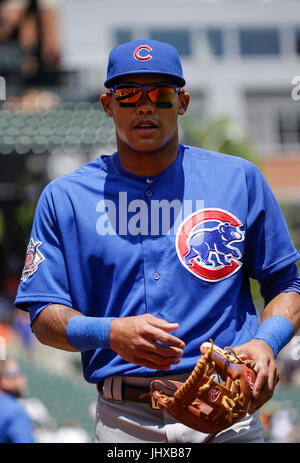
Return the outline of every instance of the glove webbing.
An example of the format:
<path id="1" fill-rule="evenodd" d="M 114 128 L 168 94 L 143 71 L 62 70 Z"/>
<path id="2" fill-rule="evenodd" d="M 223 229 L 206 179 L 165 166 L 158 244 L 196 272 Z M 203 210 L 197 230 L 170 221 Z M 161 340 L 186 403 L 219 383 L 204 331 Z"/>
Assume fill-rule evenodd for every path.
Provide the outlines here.
<path id="1" fill-rule="evenodd" d="M 207 382 L 198 388 L 199 383 L 208 370 L 213 370 L 215 363 L 211 358 L 213 350 L 213 342 L 211 339 L 211 348 L 200 358 L 191 374 L 184 384 L 175 392 L 173 401 L 170 405 L 173 407 L 180 405 L 186 407 L 193 402 L 198 393 L 200 393 L 210 388 L 211 384 L 214 380 L 214 376 L 210 376 Z M 227 413 L 223 418 L 227 419 L 231 424 L 233 419 L 237 418 L 238 414 L 232 412 L 236 404 L 242 405 L 242 399 L 245 394 L 237 392 L 235 397 L 233 399 L 228 396 L 224 396 L 221 403 Z M 223 355 L 226 359 L 230 359 L 230 354 L 234 356 L 234 362 L 242 362 L 230 347 L 225 347 L 224 350 Z M 235 384 L 239 387 L 240 381 L 236 379 Z M 213 421 L 217 420 L 219 414 L 214 417 Z M 231 352 L 226 352 L 227 349 Z"/>
<path id="2" fill-rule="evenodd" d="M 198 385 L 199 382 L 206 373 L 209 368 L 209 362 L 211 361 L 211 365 L 212 367 L 216 364 L 211 359 L 211 355 L 213 347 L 213 344 L 211 344 L 211 349 L 206 352 L 205 356 L 198 359 L 197 363 L 194 369 L 191 374 L 183 385 L 178 389 L 174 395 L 174 402 L 178 401 L 181 405 L 186 406 L 193 402 L 194 398 L 197 396 L 197 392 L 204 390 L 209 388 L 211 383 L 213 380 L 213 376 L 211 376 L 208 382 L 199 388 Z"/>

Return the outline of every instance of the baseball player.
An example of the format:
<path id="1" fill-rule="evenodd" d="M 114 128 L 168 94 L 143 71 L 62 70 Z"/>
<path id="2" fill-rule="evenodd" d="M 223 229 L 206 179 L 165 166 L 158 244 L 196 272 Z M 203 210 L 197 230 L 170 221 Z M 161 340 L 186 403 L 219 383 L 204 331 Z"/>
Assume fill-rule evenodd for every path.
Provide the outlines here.
<path id="1" fill-rule="evenodd" d="M 95 432 L 96 442 L 225 442 L 263 442 L 263 429 L 259 419 L 259 407 L 271 397 L 280 377 L 275 358 L 300 327 L 300 281 L 295 262 L 300 258 L 290 238 L 281 210 L 260 171 L 251 163 L 241 158 L 180 144 L 178 138 L 178 118 L 187 112 L 189 99 L 177 50 L 169 44 L 148 40 L 138 40 L 115 47 L 109 55 L 105 94 L 101 95 L 101 102 L 107 116 L 113 118 L 116 133 L 117 151 L 111 155 L 104 154 L 76 171 L 50 182 L 41 194 L 37 207 L 16 302 L 17 307 L 30 311 L 32 330 L 41 343 L 60 349 L 82 352 L 82 367 L 85 380 L 97 385 L 98 395 Z M 210 339 L 221 348 L 228 346 L 234 347 L 237 354 L 255 361 L 258 372 L 253 391 L 253 400 L 247 416 L 229 428 L 213 436 L 191 429 L 151 406 L 149 385 L 153 378 L 166 377 L 184 382 L 199 358 L 199 346 Z M 265 302 L 262 320 L 258 319 L 249 288 L 249 277 L 258 279 Z"/>

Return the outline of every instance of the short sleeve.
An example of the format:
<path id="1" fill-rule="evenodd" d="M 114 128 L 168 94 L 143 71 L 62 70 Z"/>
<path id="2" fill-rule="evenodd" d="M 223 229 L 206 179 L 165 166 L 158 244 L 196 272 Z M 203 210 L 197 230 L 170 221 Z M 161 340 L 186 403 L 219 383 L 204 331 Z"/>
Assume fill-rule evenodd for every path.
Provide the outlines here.
<path id="1" fill-rule="evenodd" d="M 24 310 L 29 305 L 36 302 L 46 302 L 59 303 L 71 306 L 71 301 L 66 263 L 55 212 L 55 207 L 51 192 L 50 183 L 44 190 L 41 195 L 37 205 L 29 242 L 26 253 L 24 266 L 19 287 L 15 301 L 15 305 Z"/>
<path id="2" fill-rule="evenodd" d="M 250 277 L 260 280 L 277 271 L 298 260 L 300 256 L 292 242 L 286 222 L 280 207 L 267 182 L 257 167 L 250 163 L 246 163 L 246 178 L 248 193 L 248 205 L 247 228 L 244 259 L 244 264 L 248 272 Z"/>

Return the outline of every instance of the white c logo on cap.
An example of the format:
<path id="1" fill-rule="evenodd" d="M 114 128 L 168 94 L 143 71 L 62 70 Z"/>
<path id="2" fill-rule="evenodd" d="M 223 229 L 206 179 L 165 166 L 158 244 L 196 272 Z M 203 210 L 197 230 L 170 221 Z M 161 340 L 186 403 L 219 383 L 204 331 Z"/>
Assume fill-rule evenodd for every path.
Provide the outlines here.
<path id="1" fill-rule="evenodd" d="M 152 56 L 150 54 L 144 55 L 146 56 L 141 56 L 140 54 L 141 50 L 145 50 L 149 52 L 153 50 L 152 49 L 150 46 L 146 45 L 141 45 L 135 49 L 134 54 L 134 58 L 138 60 L 147 60 L 152 59 Z"/>

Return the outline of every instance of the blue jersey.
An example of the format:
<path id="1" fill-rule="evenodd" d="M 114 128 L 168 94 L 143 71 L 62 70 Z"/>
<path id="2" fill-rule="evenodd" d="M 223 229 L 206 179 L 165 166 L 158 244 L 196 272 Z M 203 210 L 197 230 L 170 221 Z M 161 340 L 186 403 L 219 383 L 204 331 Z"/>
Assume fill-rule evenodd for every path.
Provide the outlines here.
<path id="1" fill-rule="evenodd" d="M 50 182 L 44 190 L 38 203 L 21 281 L 16 299 L 16 306 L 23 308 L 36 302 L 65 304 L 89 316 L 102 317 L 124 317 L 149 313 L 181 325 L 174 334 L 187 343 L 180 364 L 172 366 L 169 373 L 179 373 L 192 370 L 199 356 L 199 345 L 210 338 L 220 347 L 237 345 L 251 340 L 258 329 L 257 314 L 250 294 L 249 277 L 262 280 L 296 261 L 300 257 L 292 243 L 280 208 L 264 178 L 256 166 L 244 159 L 179 144 L 177 160 L 157 177 L 138 176 L 125 171 L 120 165 L 117 152 L 110 156 L 103 155 L 74 172 Z M 100 348 L 82 353 L 83 372 L 87 381 L 94 383 L 112 375 L 153 376 L 155 371 L 126 362 L 111 349 Z"/>
<path id="2" fill-rule="evenodd" d="M 0 393 L 0 443 L 33 443 L 34 441 L 32 422 L 24 408 L 15 398 L 8 394 L 4 393 Z"/>

